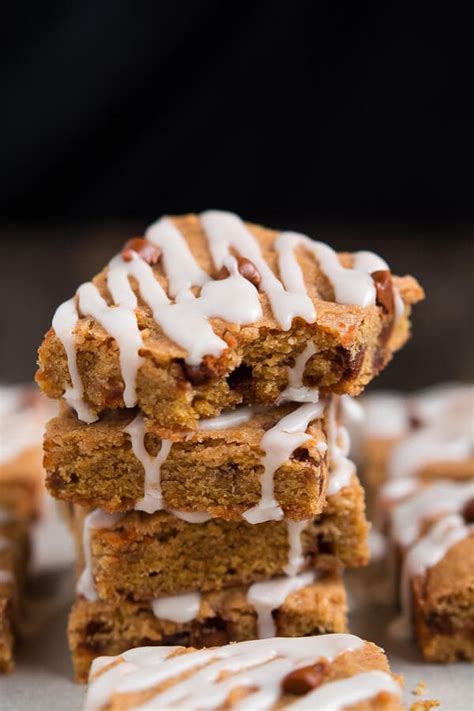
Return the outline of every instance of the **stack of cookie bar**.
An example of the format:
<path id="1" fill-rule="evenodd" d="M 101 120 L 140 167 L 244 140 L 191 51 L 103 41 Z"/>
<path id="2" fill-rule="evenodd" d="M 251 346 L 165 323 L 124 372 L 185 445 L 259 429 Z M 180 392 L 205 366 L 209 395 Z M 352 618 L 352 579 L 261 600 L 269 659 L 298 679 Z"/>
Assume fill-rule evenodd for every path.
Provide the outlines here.
<path id="1" fill-rule="evenodd" d="M 374 519 L 381 533 L 387 534 L 397 579 L 402 614 L 393 630 L 407 637 L 412 630 L 424 656 L 429 661 L 447 662 L 474 657 L 474 387 L 460 384 L 443 385 L 409 396 L 386 393 L 375 394 L 363 399 L 366 418 L 361 455 L 369 500 L 373 502 Z"/>
<path id="2" fill-rule="evenodd" d="M 20 612 L 21 600 L 30 548 L 30 531 L 32 522 L 38 517 L 41 509 L 41 499 L 44 488 L 44 473 L 42 467 L 41 441 L 46 420 L 51 413 L 44 400 L 33 386 L 0 386 L 0 672 L 12 671 L 14 661 L 14 645 Z"/>
<path id="3" fill-rule="evenodd" d="M 78 551 L 78 597 L 70 617 L 69 636 L 77 677 L 84 680 L 92 658 L 145 644 L 207 646 L 270 636 L 301 636 L 346 630 L 346 599 L 340 570 L 365 564 L 368 554 L 363 492 L 348 454 L 348 436 L 341 424 L 339 394 L 357 395 L 408 339 L 410 307 L 424 295 L 413 277 L 393 277 L 386 263 L 373 253 L 337 254 L 329 246 L 293 232 L 277 232 L 245 223 L 234 214 L 212 211 L 201 215 L 161 219 L 149 228 L 144 238 L 131 239 L 92 282 L 81 285 L 74 297 L 59 307 L 39 352 L 38 383 L 48 396 L 64 400 L 61 414 L 49 423 L 45 441 L 45 463 L 49 492 L 69 504 Z"/>

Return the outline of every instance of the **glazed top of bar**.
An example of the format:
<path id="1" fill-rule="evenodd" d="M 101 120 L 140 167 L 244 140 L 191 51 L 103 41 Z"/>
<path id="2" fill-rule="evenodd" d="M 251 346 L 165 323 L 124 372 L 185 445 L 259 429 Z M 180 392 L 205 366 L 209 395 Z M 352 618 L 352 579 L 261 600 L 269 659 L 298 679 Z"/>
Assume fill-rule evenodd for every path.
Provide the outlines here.
<path id="1" fill-rule="evenodd" d="M 454 464 L 471 461 L 474 457 L 474 386 L 466 384 L 441 384 L 408 396 L 400 393 L 377 393 L 362 399 L 366 417 L 362 427 L 364 439 L 394 440 L 394 444 L 389 453 L 387 465 L 387 472 L 390 479 L 413 477 L 420 473 L 424 467 L 434 463 Z M 471 468 L 466 471 L 466 478 L 470 475 Z M 396 488 L 392 488 L 392 492 L 396 493 Z"/>
<path id="2" fill-rule="evenodd" d="M 301 639 L 277 638 L 238 643 L 217 648 L 197 650 L 180 647 L 146 647 L 128 651 L 118 657 L 103 657 L 95 660 L 91 669 L 89 689 L 85 709 L 92 711 L 108 704 L 113 698 L 125 704 L 124 708 L 156 709 L 187 708 L 212 709 L 226 707 L 234 709 L 252 708 L 267 709 L 288 707 L 295 709 L 330 709 L 334 711 L 375 696 L 383 691 L 398 699 L 400 695 L 400 686 L 388 671 L 388 666 L 381 650 L 353 635 L 333 634 Z M 335 679 L 331 678 L 331 666 L 335 663 L 340 667 L 340 673 Z M 358 664 L 351 668 L 348 654 L 358 657 Z"/>
<path id="3" fill-rule="evenodd" d="M 181 357 L 189 367 L 197 367 L 206 359 L 220 360 L 237 342 L 244 327 L 265 327 L 288 332 L 295 318 L 340 333 L 349 345 L 355 340 L 362 318 L 374 321 L 376 334 L 381 330 L 379 309 L 391 310 L 395 320 L 403 314 L 404 307 L 421 299 L 424 293 L 412 277 L 391 277 L 388 264 L 376 254 L 363 251 L 352 254 L 337 254 L 330 246 L 294 232 L 278 232 L 246 223 L 230 212 L 209 211 L 198 215 L 161 219 L 146 230 L 145 239 L 131 239 L 94 280 L 80 286 L 75 296 L 57 309 L 53 321 L 53 329 L 65 348 L 72 386 L 66 390 L 65 398 L 86 422 L 94 419 L 82 397 L 83 389 L 77 366 L 75 338 L 84 338 L 88 332 L 104 331 L 115 339 L 120 352 L 120 365 L 124 386 L 123 399 L 126 407 L 136 406 L 136 375 L 143 361 L 143 352 L 151 342 L 163 361 Z M 78 335 L 77 324 L 85 321 L 88 327 Z"/>

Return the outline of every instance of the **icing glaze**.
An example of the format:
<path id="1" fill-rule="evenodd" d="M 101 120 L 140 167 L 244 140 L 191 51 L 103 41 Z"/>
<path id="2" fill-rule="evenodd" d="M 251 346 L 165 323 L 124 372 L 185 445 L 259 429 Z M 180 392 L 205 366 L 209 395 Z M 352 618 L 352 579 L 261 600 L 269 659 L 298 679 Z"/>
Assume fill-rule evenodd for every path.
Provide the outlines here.
<path id="1" fill-rule="evenodd" d="M 308 403 L 300 406 L 290 414 L 284 417 L 272 428 L 263 434 L 260 447 L 265 452 L 262 461 L 264 470 L 261 476 L 261 497 L 259 503 L 254 507 L 244 512 L 243 517 L 246 521 L 253 524 L 271 520 L 281 520 L 284 513 L 274 497 L 274 475 L 278 468 L 284 464 L 295 450 L 304 443 L 312 439 L 312 435 L 305 433 L 309 423 L 314 419 L 322 416 L 325 406 L 321 403 Z"/>
<path id="2" fill-rule="evenodd" d="M 79 418 L 86 423 L 91 423 L 97 420 L 97 415 L 94 414 L 83 398 L 84 393 L 82 380 L 77 366 L 76 345 L 74 330 L 79 317 L 75 297 L 61 304 L 56 310 L 52 322 L 52 326 L 65 351 L 67 360 L 69 374 L 72 385 L 65 387 L 64 398 L 70 407 L 75 410 Z"/>
<path id="3" fill-rule="evenodd" d="M 397 698 L 401 697 L 401 687 L 389 673 L 379 670 L 371 670 L 357 674 L 350 677 L 327 683 L 305 695 L 300 699 L 291 704 L 292 711 L 316 711 L 341 711 L 348 707 L 373 698 L 382 692 L 386 692 Z"/>
<path id="4" fill-rule="evenodd" d="M 286 401 L 295 402 L 309 402 L 316 403 L 319 399 L 319 391 L 315 388 L 308 387 L 304 385 L 303 380 L 304 372 L 307 364 L 316 351 L 314 343 L 309 342 L 301 353 L 295 359 L 294 367 L 287 367 L 288 385 L 278 398 L 278 404 Z"/>
<path id="5" fill-rule="evenodd" d="M 0 464 L 11 462 L 28 450 L 36 449 L 40 461 L 40 449 L 47 419 L 52 415 L 52 409 L 47 401 L 40 396 L 29 386 L 16 385 L 12 386 L 0 385 Z"/>
<path id="6" fill-rule="evenodd" d="M 188 622 L 196 618 L 199 612 L 201 600 L 201 596 L 199 592 L 193 592 L 157 598 L 151 602 L 151 607 L 153 612 L 156 617 L 178 623 L 183 623 Z"/>
<path id="7" fill-rule="evenodd" d="M 438 481 L 412 494 L 409 498 L 394 505 L 390 513 L 392 535 L 396 543 L 405 547 L 412 545 L 420 535 L 423 522 L 428 519 L 444 514 L 459 513 L 470 499 L 474 499 L 474 482 Z"/>
<path id="8" fill-rule="evenodd" d="M 108 513 L 100 509 L 96 509 L 85 516 L 83 527 L 83 545 L 84 567 L 82 572 L 78 580 L 76 588 L 77 593 L 90 601 L 97 601 L 97 596 L 92 569 L 92 550 L 91 546 L 92 540 L 92 531 L 95 529 L 108 528 L 114 525 L 120 518 L 122 514 L 114 514 Z"/>
<path id="9" fill-rule="evenodd" d="M 283 571 L 289 576 L 293 576 L 297 574 L 305 563 L 303 552 L 301 536 L 302 533 L 309 523 L 309 518 L 308 520 L 296 521 L 287 520 L 288 544 L 289 548 L 288 553 L 288 560 Z"/>
<path id="10" fill-rule="evenodd" d="M 204 698 L 206 710 L 221 707 L 233 689 L 244 686 L 249 688 L 249 694 L 238 704 L 243 708 L 269 710 L 281 696 L 281 680 L 292 670 L 305 666 L 323 658 L 330 662 L 340 654 L 361 649 L 365 643 L 359 638 L 345 633 L 302 638 L 275 638 L 245 642 L 175 655 L 176 647 L 145 647 L 131 650 L 116 658 L 108 658 L 108 665 L 99 659 L 94 662 L 85 707 L 87 711 L 95 711 L 108 702 L 113 694 L 127 694 L 152 689 L 162 682 L 175 679 L 182 673 L 185 677 L 173 684 L 167 686 L 160 692 L 155 692 L 150 699 L 139 707 L 143 711 L 177 708 L 190 709 L 198 707 Z M 197 705 L 193 701 L 196 695 L 196 689 L 200 689 Z"/>
<path id="11" fill-rule="evenodd" d="M 224 263 L 224 259 L 230 255 L 231 247 L 241 256 L 251 260 L 261 275 L 260 290 L 265 292 L 269 299 L 274 316 L 283 330 L 289 330 L 295 317 L 299 317 L 310 323 L 315 322 L 316 316 L 313 304 L 305 289 L 294 291 L 290 289 L 286 290 L 281 282 L 274 274 L 261 252 L 259 244 L 240 218 L 232 213 L 220 211 L 208 211 L 201 214 L 201 221 L 207 235 L 209 246 L 215 267 L 219 269 Z"/>
<path id="12" fill-rule="evenodd" d="M 257 613 L 257 622 L 258 636 L 260 639 L 274 637 L 276 633 L 276 628 L 272 613 L 276 609 L 282 605 L 290 594 L 313 583 L 317 574 L 313 571 L 308 572 L 290 577 L 275 578 L 262 582 L 251 585 L 248 590 L 247 595 L 247 599 L 254 607 Z"/>
<path id="13" fill-rule="evenodd" d="M 164 504 L 161 487 L 160 471 L 162 464 L 166 461 L 172 446 L 172 440 L 163 439 L 160 450 L 156 456 L 151 456 L 147 451 L 145 445 L 145 427 L 143 417 L 140 413 L 124 430 L 130 435 L 133 453 L 143 466 L 145 474 L 144 485 L 144 496 L 135 505 L 135 510 L 144 511 L 150 514 L 164 508 Z"/>
<path id="14" fill-rule="evenodd" d="M 331 400 L 328 410 L 328 429 L 327 436 L 329 471 L 329 481 L 327 489 L 327 495 L 330 496 L 336 494 L 343 488 L 349 485 L 352 477 L 355 473 L 355 466 L 352 461 L 347 458 L 350 448 L 350 439 L 347 429 L 343 426 L 338 424 L 336 420 L 337 397 L 335 395 Z"/>
<path id="15" fill-rule="evenodd" d="M 231 411 L 220 415 L 216 417 L 203 420 L 200 420 L 198 424 L 198 429 L 204 431 L 228 429 L 231 429 L 247 422 L 253 418 L 254 414 L 254 410 L 249 407 L 241 407 Z"/>

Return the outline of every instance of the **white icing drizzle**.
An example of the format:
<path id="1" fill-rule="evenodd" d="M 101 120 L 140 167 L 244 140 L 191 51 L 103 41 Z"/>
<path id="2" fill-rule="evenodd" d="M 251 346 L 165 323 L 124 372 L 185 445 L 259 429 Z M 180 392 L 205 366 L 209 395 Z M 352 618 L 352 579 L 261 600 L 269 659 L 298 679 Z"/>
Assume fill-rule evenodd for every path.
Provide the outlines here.
<path id="1" fill-rule="evenodd" d="M 204 699 L 206 710 L 221 707 L 234 688 L 248 687 L 250 694 L 233 708 L 247 708 L 268 711 L 281 696 L 281 681 L 290 671 L 314 663 L 322 657 L 331 662 L 340 654 L 361 649 L 365 643 L 359 638 L 345 633 L 303 638 L 276 638 L 244 642 L 171 656 L 177 648 L 148 647 L 131 650 L 116 658 L 119 663 L 107 668 L 101 660 L 93 664 L 86 702 L 86 711 L 95 711 L 109 702 L 112 696 L 149 690 L 161 683 L 186 673 L 186 677 L 159 692 L 155 692 L 150 700 L 139 707 L 142 711 L 151 711 L 180 708 L 190 711 L 201 707 Z"/>
<path id="2" fill-rule="evenodd" d="M 92 317 L 99 322 L 102 326 L 115 340 L 118 347 L 121 372 L 124 383 L 123 399 L 126 407 L 130 408 L 136 406 L 136 376 L 138 369 L 142 362 L 139 352 L 143 345 L 142 340 L 135 313 L 137 305 L 137 300 L 128 280 L 128 273 L 133 273 L 133 267 L 138 258 L 129 262 L 125 262 L 119 257 L 115 257 L 109 264 L 107 279 L 107 285 L 114 299 L 116 306 L 109 306 L 100 294 L 96 286 L 90 282 L 81 285 L 77 292 L 79 310 L 83 315 Z"/>
<path id="3" fill-rule="evenodd" d="M 347 429 L 343 426 L 336 423 L 336 415 L 337 399 L 335 395 L 331 400 L 328 410 L 328 428 L 327 437 L 329 469 L 329 481 L 326 494 L 329 496 L 336 494 L 343 488 L 349 485 L 351 479 L 355 472 L 355 466 L 352 461 L 347 458 L 350 448 L 350 439 Z"/>
<path id="4" fill-rule="evenodd" d="M 89 601 L 93 601 L 97 600 L 97 596 L 92 569 L 92 550 L 91 546 L 92 532 L 95 529 L 108 528 L 114 525 L 120 518 L 122 514 L 114 514 L 108 513 L 100 509 L 95 509 L 85 517 L 83 525 L 83 545 L 84 567 L 77 583 L 76 589 L 77 593 L 83 596 Z"/>
<path id="5" fill-rule="evenodd" d="M 193 592 L 157 598 L 151 602 L 151 607 L 153 612 L 156 617 L 178 623 L 183 623 L 188 622 L 196 618 L 199 612 L 201 600 L 201 596 L 199 592 Z"/>
<path id="6" fill-rule="evenodd" d="M 371 274 L 376 271 L 385 270 L 390 271 L 388 264 L 378 255 L 369 251 L 359 251 L 353 255 L 353 268 Z M 403 300 L 398 289 L 392 284 L 395 312 L 395 324 L 403 314 L 405 309 Z"/>
<path id="7" fill-rule="evenodd" d="M 376 292 L 372 278 L 363 270 L 359 270 L 354 264 L 354 268 L 347 268 L 341 265 L 338 255 L 328 244 L 313 240 L 306 236 L 295 232 L 282 232 L 275 241 L 275 248 L 279 256 L 279 268 L 282 279 L 287 289 L 300 293 L 306 293 L 302 270 L 295 256 L 295 251 L 298 246 L 302 246 L 314 256 L 318 262 L 320 267 L 331 283 L 334 290 L 336 302 L 343 304 L 353 304 L 363 307 L 375 304 Z"/>
<path id="8" fill-rule="evenodd" d="M 311 435 L 306 433 L 309 424 L 314 418 L 322 416 L 324 408 L 322 403 L 308 403 L 300 406 L 290 414 L 283 418 L 272 428 L 263 435 L 261 442 L 261 447 L 264 452 L 262 462 L 264 469 L 261 479 L 261 497 L 258 504 L 245 512 L 243 516 L 246 521 L 253 524 L 271 520 L 282 520 L 283 513 L 274 496 L 274 475 L 278 468 L 286 462 L 294 451 L 305 442 L 311 440 Z"/>
<path id="9" fill-rule="evenodd" d="M 144 496 L 135 505 L 135 510 L 144 511 L 150 514 L 155 512 L 164 508 L 164 503 L 162 494 L 160 473 L 162 464 L 166 461 L 172 446 L 172 441 L 167 439 L 162 440 L 161 446 L 160 450 L 156 456 L 151 456 L 147 451 L 145 445 L 145 426 L 143 417 L 140 413 L 136 418 L 125 427 L 124 431 L 130 435 L 133 453 L 143 466 L 145 474 L 144 487 Z"/>
<path id="10" fill-rule="evenodd" d="M 316 348 L 313 342 L 309 342 L 304 349 L 295 359 L 294 367 L 287 367 L 288 381 L 288 385 L 278 398 L 278 404 L 286 401 L 295 402 L 309 402 L 316 403 L 319 399 L 319 393 L 318 389 L 305 386 L 303 382 L 304 372 L 307 364 L 311 358 L 316 352 Z"/>
<path id="11" fill-rule="evenodd" d="M 199 524 L 204 523 L 212 519 L 211 515 L 204 512 L 191 512 L 181 511 L 173 509 L 165 509 L 177 518 L 189 523 L 195 524 Z"/>
<path id="12" fill-rule="evenodd" d="M 231 411 L 220 415 L 216 417 L 203 420 L 200 420 L 198 424 L 198 429 L 204 431 L 231 429 L 239 426 L 249 421 L 253 418 L 255 411 L 249 407 L 241 407 Z"/>
<path id="13" fill-rule="evenodd" d="M 161 248 L 164 267 L 168 282 L 168 290 L 172 298 L 176 297 L 181 290 L 196 286 L 202 286 L 210 280 L 209 275 L 201 269 L 194 258 L 186 240 L 169 218 L 163 217 L 147 228 L 145 238 Z"/>
<path id="14" fill-rule="evenodd" d="M 225 258 L 229 256 L 232 247 L 240 256 L 250 259 L 258 270 L 261 278 L 260 289 L 266 293 L 269 299 L 274 316 L 284 331 L 289 330 L 295 317 L 303 318 L 306 322 L 311 323 L 315 322 L 316 316 L 313 304 L 306 292 L 306 288 L 297 290 L 285 289 L 280 281 L 275 275 L 262 255 L 259 244 L 240 218 L 232 213 L 220 211 L 207 211 L 200 215 L 202 224 L 206 232 L 212 257 L 215 266 L 218 270 L 224 263 Z M 292 255 L 293 260 L 298 267 L 296 260 Z"/>
<path id="15" fill-rule="evenodd" d="M 291 704 L 292 711 L 341 711 L 348 707 L 373 698 L 382 692 L 386 692 L 399 699 L 401 695 L 401 687 L 389 673 L 379 670 L 371 670 L 366 672 L 362 672 L 353 676 L 324 684 L 305 695 L 299 700 Z"/>
<path id="16" fill-rule="evenodd" d="M 21 385 L 0 385 L 0 464 L 5 464 L 13 461 L 26 451 L 35 449 L 38 454 L 38 469 L 40 465 L 40 450 L 46 421 L 52 414 L 52 409 L 47 401 L 43 402 L 42 396 L 38 395 L 35 390 L 32 396 L 32 387 Z M 32 404 L 28 403 L 28 396 L 32 397 Z"/>
<path id="17" fill-rule="evenodd" d="M 460 383 L 443 383 L 426 389 L 410 397 L 407 404 L 412 415 L 420 421 L 423 425 L 434 424 L 443 418 L 456 424 L 461 423 L 467 419 L 472 422 L 474 410 L 474 386 Z"/>
<path id="18" fill-rule="evenodd" d="M 420 488 L 420 484 L 418 480 L 409 478 L 403 478 L 401 479 L 395 479 L 389 480 L 381 487 L 378 499 L 381 501 L 386 501 L 393 502 L 411 495 Z"/>
<path id="19" fill-rule="evenodd" d="M 305 562 L 302 545 L 301 535 L 311 519 L 300 521 L 287 520 L 288 544 L 289 548 L 288 555 L 288 560 L 283 571 L 289 576 L 294 576 L 300 571 Z"/>
<path id="20" fill-rule="evenodd" d="M 456 462 L 465 460 L 471 455 L 472 449 L 471 434 L 460 431 L 455 432 L 445 428 L 447 423 L 437 425 L 437 426 L 416 430 L 396 445 L 392 450 L 389 458 L 388 467 L 389 477 L 413 477 L 420 473 L 423 468 L 431 463 L 440 462 Z"/>
<path id="21" fill-rule="evenodd" d="M 64 398 L 70 407 L 76 411 L 79 419 L 87 423 L 91 423 L 97 420 L 97 416 L 93 413 L 83 398 L 83 384 L 78 370 L 77 363 L 76 342 L 74 332 L 79 316 L 77 311 L 76 298 L 74 297 L 63 303 L 57 308 L 52 321 L 52 326 L 58 338 L 61 342 L 64 348 L 66 354 L 69 373 L 72 385 L 65 387 Z"/>
<path id="22" fill-rule="evenodd" d="M 368 541 L 370 553 L 370 561 L 375 562 L 383 559 L 386 554 L 388 549 L 386 537 L 375 528 L 370 528 L 368 536 Z"/>
<path id="23" fill-rule="evenodd" d="M 313 570 L 299 575 L 284 578 L 284 577 L 272 579 L 251 585 L 248 590 L 247 595 L 247 599 L 254 607 L 257 613 L 257 620 L 258 636 L 260 639 L 274 637 L 276 633 L 276 628 L 272 613 L 276 609 L 280 607 L 291 593 L 296 591 L 313 583 L 316 577 L 316 573 Z"/>
<path id="24" fill-rule="evenodd" d="M 428 533 L 410 548 L 403 561 L 400 584 L 400 596 L 402 611 L 401 616 L 391 624 L 390 631 L 394 636 L 408 638 L 412 632 L 410 626 L 412 605 L 411 582 L 414 577 L 424 575 L 428 569 L 438 564 L 447 554 L 452 547 L 474 532 L 474 525 L 466 525 L 462 517 L 458 514 L 451 514 L 442 519 L 429 529 Z"/>
<path id="25" fill-rule="evenodd" d="M 394 505 L 390 513 L 392 536 L 397 544 L 406 547 L 412 545 L 419 536 L 423 522 L 428 519 L 444 514 L 460 513 L 469 500 L 474 498 L 474 482 L 439 481 L 429 486 L 424 487 L 406 499 Z"/>
<path id="26" fill-rule="evenodd" d="M 404 435 L 409 431 L 410 425 L 410 418 L 406 403 L 405 397 L 397 393 L 387 392 L 382 393 L 375 393 L 362 399 L 365 416 L 364 430 L 369 437 L 386 438 L 397 438 Z"/>

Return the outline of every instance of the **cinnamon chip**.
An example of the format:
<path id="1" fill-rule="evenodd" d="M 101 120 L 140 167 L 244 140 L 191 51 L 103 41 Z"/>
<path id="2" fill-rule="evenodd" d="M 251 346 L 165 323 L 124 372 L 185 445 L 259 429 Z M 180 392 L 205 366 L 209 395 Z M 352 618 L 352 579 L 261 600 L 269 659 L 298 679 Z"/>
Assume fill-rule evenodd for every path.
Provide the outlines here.
<path id="1" fill-rule="evenodd" d="M 303 695 L 320 686 L 327 671 L 328 667 L 328 663 L 324 661 L 304 667 L 295 670 L 286 675 L 282 681 L 282 689 L 284 693 L 299 695 Z"/>
<path id="2" fill-rule="evenodd" d="M 471 498 L 465 505 L 462 511 L 462 515 L 466 523 L 469 524 L 474 523 L 474 498 Z"/>
<path id="3" fill-rule="evenodd" d="M 377 305 L 381 306 L 384 312 L 388 315 L 393 316 L 395 311 L 395 305 L 392 280 L 390 270 L 379 270 L 374 272 L 371 274 L 376 290 L 376 301 Z"/>
<path id="4" fill-rule="evenodd" d="M 133 257 L 133 252 L 134 252 L 149 265 L 153 265 L 157 264 L 161 257 L 161 251 L 158 246 L 143 238 L 137 237 L 128 240 L 125 244 L 122 250 L 121 255 L 124 261 L 131 261 Z"/>
<path id="5" fill-rule="evenodd" d="M 253 284 L 257 289 L 261 282 L 261 275 L 254 263 L 247 259 L 239 256 L 240 257 L 236 257 L 238 271 L 242 276 Z M 230 274 L 229 269 L 223 265 L 217 277 L 219 280 L 227 278 Z"/>

